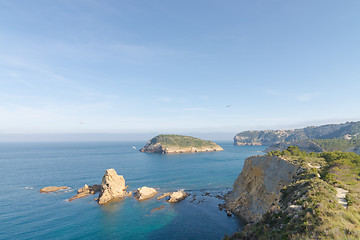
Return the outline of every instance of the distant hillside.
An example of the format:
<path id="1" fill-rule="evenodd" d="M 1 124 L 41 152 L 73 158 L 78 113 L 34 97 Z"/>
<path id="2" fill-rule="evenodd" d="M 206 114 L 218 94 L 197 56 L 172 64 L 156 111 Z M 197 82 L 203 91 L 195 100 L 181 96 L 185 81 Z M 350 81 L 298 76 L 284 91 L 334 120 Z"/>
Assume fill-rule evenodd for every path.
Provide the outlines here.
<path id="1" fill-rule="evenodd" d="M 253 131 L 245 131 L 237 134 L 234 138 L 234 145 L 271 145 L 286 142 L 292 142 L 310 139 L 332 139 L 336 138 L 351 139 L 355 138 L 360 137 L 360 121 L 356 122 L 348 122 L 341 124 L 331 124 L 319 126 L 312 126 L 300 129 L 290 130 L 275 130 Z"/>
<path id="2" fill-rule="evenodd" d="M 139 151 L 143 152 L 154 153 L 182 153 L 195 152 L 218 151 L 224 150 L 218 145 L 212 141 L 204 140 L 188 136 L 178 135 L 159 135 L 148 141 L 148 143 Z"/>

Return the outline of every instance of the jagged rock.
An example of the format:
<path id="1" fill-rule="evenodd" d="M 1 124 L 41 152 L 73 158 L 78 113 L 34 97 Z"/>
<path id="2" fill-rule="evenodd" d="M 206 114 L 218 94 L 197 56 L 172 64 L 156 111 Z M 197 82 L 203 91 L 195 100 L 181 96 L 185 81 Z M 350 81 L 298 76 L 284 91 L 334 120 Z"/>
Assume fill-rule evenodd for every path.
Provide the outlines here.
<path id="1" fill-rule="evenodd" d="M 101 185 L 96 185 L 89 186 L 86 184 L 81 188 L 77 190 L 77 194 L 71 198 L 70 197 L 69 201 L 73 201 L 75 199 L 81 198 L 89 195 L 90 194 L 94 194 L 100 191 L 101 191 Z"/>
<path id="2" fill-rule="evenodd" d="M 136 195 L 136 196 L 139 201 L 146 200 L 153 197 L 157 194 L 157 190 L 156 189 L 144 186 L 145 187 L 139 188 L 138 189 Z"/>
<path id="3" fill-rule="evenodd" d="M 41 189 L 40 188 L 40 193 L 45 193 L 56 192 L 61 190 L 69 188 L 66 186 L 59 186 L 61 187 L 55 186 L 47 186 L 49 187 L 45 187 Z"/>
<path id="4" fill-rule="evenodd" d="M 170 199 L 167 201 L 170 203 L 176 203 L 181 201 L 186 198 L 189 194 L 188 194 L 184 191 L 182 190 L 178 190 L 180 191 L 174 192 L 170 195 Z"/>
<path id="5" fill-rule="evenodd" d="M 100 204 L 104 204 L 116 198 L 127 196 L 125 181 L 124 177 L 122 175 L 118 175 L 114 169 L 107 169 L 104 176 L 103 177 L 101 186 L 101 190 L 99 195 L 98 202 Z"/>

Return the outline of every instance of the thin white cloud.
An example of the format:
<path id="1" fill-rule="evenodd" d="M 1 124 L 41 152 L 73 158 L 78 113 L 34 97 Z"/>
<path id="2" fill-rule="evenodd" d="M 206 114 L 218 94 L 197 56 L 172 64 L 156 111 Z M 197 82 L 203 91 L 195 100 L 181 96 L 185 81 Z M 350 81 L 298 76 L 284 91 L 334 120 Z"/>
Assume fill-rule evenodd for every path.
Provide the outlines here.
<path id="1" fill-rule="evenodd" d="M 162 98 L 158 98 L 157 101 L 158 102 L 164 102 L 169 103 L 167 102 L 172 102 L 172 98 L 168 97 L 160 97 Z"/>
<path id="2" fill-rule="evenodd" d="M 197 107 L 195 108 L 185 108 L 182 110 L 189 111 L 209 111 L 209 109 L 205 108 Z"/>
<path id="3" fill-rule="evenodd" d="M 272 89 L 264 89 L 266 90 L 262 90 L 268 95 L 273 96 L 280 96 L 281 94 L 282 93 L 278 90 Z"/>
<path id="4" fill-rule="evenodd" d="M 320 93 L 306 93 L 296 96 L 296 99 L 303 102 L 309 101 L 317 97 L 318 96 L 322 94 Z"/>

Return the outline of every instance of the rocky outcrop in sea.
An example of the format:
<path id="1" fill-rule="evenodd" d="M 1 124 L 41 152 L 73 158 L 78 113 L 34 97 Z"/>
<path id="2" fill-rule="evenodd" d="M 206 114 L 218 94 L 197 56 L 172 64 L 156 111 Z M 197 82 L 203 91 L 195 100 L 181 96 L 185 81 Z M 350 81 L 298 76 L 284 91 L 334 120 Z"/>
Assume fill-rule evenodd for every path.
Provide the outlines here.
<path id="1" fill-rule="evenodd" d="M 145 187 L 138 188 L 137 193 L 136 191 L 136 196 L 139 201 L 147 200 L 148 199 L 153 197 L 157 194 L 157 190 L 154 188 L 143 186 Z"/>
<path id="2" fill-rule="evenodd" d="M 41 189 L 40 188 L 40 193 L 47 193 L 56 192 L 62 190 L 68 189 L 68 187 L 66 186 L 47 186 L 49 187 L 45 187 Z"/>
<path id="3" fill-rule="evenodd" d="M 98 200 L 97 200 L 99 204 L 104 204 L 116 198 L 127 196 L 128 194 L 126 191 L 127 187 L 125 185 L 125 180 L 123 176 L 122 175 L 118 175 L 116 171 L 113 169 L 107 169 L 102 179 L 101 188 L 101 189 Z"/>

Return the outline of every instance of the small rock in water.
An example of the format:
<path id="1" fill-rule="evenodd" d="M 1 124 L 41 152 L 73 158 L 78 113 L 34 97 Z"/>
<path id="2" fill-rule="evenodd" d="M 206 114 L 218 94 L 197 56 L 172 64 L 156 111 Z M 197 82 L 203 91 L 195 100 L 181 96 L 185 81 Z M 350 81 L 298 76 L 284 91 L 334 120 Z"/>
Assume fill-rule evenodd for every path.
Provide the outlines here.
<path id="1" fill-rule="evenodd" d="M 158 197 L 157 200 L 160 200 L 171 195 L 173 193 L 170 192 L 166 192 L 168 193 L 165 193 Z"/>
<path id="2" fill-rule="evenodd" d="M 157 192 L 155 188 L 152 188 L 144 186 L 145 187 L 139 188 L 138 189 L 136 195 L 137 199 L 140 201 L 146 200 L 153 197 L 157 194 Z"/>
<path id="3" fill-rule="evenodd" d="M 81 188 L 77 190 L 77 194 L 71 198 L 70 197 L 69 201 L 74 201 L 72 200 L 88 196 L 90 194 L 94 194 L 100 191 L 101 189 L 101 185 L 96 185 L 89 186 L 86 184 Z"/>
<path id="4" fill-rule="evenodd" d="M 40 190 L 40 193 L 46 193 L 55 192 L 65 189 L 69 188 L 65 186 L 56 187 L 58 186 L 47 186 L 49 187 L 45 187 Z"/>
<path id="5" fill-rule="evenodd" d="M 230 211 L 226 211 L 227 215 L 228 216 L 232 216 L 232 213 Z"/>
<path id="6" fill-rule="evenodd" d="M 175 203 L 179 202 L 183 200 L 188 196 L 190 195 L 188 194 L 184 191 L 182 190 L 178 190 L 180 191 L 174 192 L 170 195 L 170 199 L 167 201 L 170 203 Z"/>

